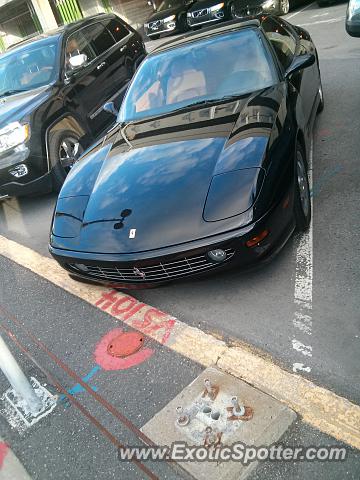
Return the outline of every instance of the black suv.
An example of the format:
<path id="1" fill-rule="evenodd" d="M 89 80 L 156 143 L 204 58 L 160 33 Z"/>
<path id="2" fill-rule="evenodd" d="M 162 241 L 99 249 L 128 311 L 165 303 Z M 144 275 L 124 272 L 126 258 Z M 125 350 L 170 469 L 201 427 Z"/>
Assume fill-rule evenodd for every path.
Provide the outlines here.
<path id="1" fill-rule="evenodd" d="M 123 21 L 113 14 L 100 14 L 66 26 L 17 45 L 0 56 L 0 197 L 46 192 L 59 189 L 72 165 L 83 151 L 114 122 L 114 117 L 102 109 L 105 103 L 113 101 L 118 105 L 135 70 L 145 56 L 145 47 L 139 34 Z"/>

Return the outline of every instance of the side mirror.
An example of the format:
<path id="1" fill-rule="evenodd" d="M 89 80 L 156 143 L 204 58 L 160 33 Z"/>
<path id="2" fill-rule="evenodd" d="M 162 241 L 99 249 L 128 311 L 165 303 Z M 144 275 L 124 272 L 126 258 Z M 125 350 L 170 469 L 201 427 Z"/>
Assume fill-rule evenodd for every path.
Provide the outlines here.
<path id="1" fill-rule="evenodd" d="M 288 68 L 285 73 L 285 78 L 287 78 L 292 75 L 292 74 L 310 66 L 314 64 L 316 60 L 315 55 L 311 54 L 305 54 L 307 55 L 303 55 L 296 57 Z"/>
<path id="2" fill-rule="evenodd" d="M 118 113 L 119 113 L 115 106 L 113 102 L 108 102 L 103 105 L 103 109 L 104 111 L 109 113 L 117 117 Z"/>
<path id="3" fill-rule="evenodd" d="M 78 68 L 84 65 L 87 61 L 87 55 L 85 54 L 80 54 L 72 56 L 69 59 L 69 63 L 72 68 Z"/>
<path id="4" fill-rule="evenodd" d="M 356 37 L 360 37 L 360 2 L 357 0 L 350 0 L 347 10 L 345 26 L 347 33 L 351 36 Z"/>

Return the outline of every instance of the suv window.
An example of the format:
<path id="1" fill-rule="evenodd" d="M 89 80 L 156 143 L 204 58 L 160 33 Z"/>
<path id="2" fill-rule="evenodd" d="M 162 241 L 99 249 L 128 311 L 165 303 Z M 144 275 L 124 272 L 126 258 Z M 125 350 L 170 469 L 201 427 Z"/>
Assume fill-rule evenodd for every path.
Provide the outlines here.
<path id="1" fill-rule="evenodd" d="M 129 35 L 130 32 L 126 26 L 118 20 L 116 19 L 111 19 L 110 21 L 106 23 L 106 28 L 110 31 L 116 42 L 119 42 Z"/>
<path id="2" fill-rule="evenodd" d="M 89 43 L 91 43 L 96 51 L 97 55 L 101 55 L 104 52 L 110 48 L 115 44 L 114 40 L 108 31 L 102 23 L 97 23 L 86 27 L 82 30 Z"/>
<path id="3" fill-rule="evenodd" d="M 274 48 L 278 58 L 284 69 L 288 68 L 292 61 L 295 53 L 296 47 L 296 40 L 289 30 L 285 28 L 283 24 L 278 23 L 274 18 L 268 17 L 262 22 L 262 27 L 267 37 Z"/>
<path id="4" fill-rule="evenodd" d="M 87 62 L 91 62 L 92 60 L 96 58 L 96 54 L 94 46 L 87 36 L 84 33 L 86 29 L 80 29 L 72 34 L 67 40 L 65 52 L 66 58 L 65 62 L 65 66 L 67 71 L 72 69 L 69 62 L 70 57 L 75 56 L 81 54 L 85 54 L 87 58 Z"/>

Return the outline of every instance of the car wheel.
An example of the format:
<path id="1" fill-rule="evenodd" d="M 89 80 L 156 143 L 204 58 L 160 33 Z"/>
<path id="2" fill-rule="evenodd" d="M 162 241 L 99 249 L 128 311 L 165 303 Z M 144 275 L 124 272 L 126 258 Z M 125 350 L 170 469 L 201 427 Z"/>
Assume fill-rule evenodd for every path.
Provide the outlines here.
<path id="1" fill-rule="evenodd" d="M 160 38 L 160 34 L 155 34 L 157 35 L 151 35 L 150 40 L 156 40 Z"/>
<path id="2" fill-rule="evenodd" d="M 289 13 L 290 5 L 289 0 L 279 0 L 279 14 L 281 15 L 285 15 Z"/>
<path id="3" fill-rule="evenodd" d="M 70 130 L 59 130 L 51 133 L 49 140 L 49 156 L 52 167 L 53 181 L 53 187 L 55 191 L 59 191 L 67 175 L 84 150 L 80 142 L 78 134 Z"/>
<path id="4" fill-rule="evenodd" d="M 319 7 L 324 7 L 328 5 L 328 2 L 327 1 L 319 0 L 318 1 L 318 3 L 317 1 Z"/>
<path id="5" fill-rule="evenodd" d="M 306 166 L 303 151 L 300 145 L 298 144 L 296 149 L 295 170 L 295 185 L 294 208 L 294 214 L 297 231 L 306 231 L 310 225 L 311 215 L 311 208 L 310 189 Z"/>
<path id="6" fill-rule="evenodd" d="M 321 113 L 323 111 L 324 107 L 324 100 L 323 89 L 321 79 L 320 80 L 320 84 L 318 92 L 319 97 L 320 101 L 318 106 L 317 113 Z"/>

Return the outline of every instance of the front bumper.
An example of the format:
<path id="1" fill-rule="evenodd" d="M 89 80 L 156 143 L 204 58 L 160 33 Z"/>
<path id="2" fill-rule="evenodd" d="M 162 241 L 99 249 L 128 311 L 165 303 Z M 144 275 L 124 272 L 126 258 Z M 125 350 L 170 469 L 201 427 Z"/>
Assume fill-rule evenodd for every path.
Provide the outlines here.
<path id="1" fill-rule="evenodd" d="M 49 193 L 52 189 L 52 185 L 51 172 L 47 172 L 46 162 L 42 157 L 32 156 L 28 151 L 24 156 L 21 151 L 20 154 L 14 155 L 14 151 L 9 153 L 7 158 L 4 154 L 3 158 L 0 157 L 0 196 L 23 196 L 36 193 Z M 27 173 L 19 177 L 15 176 L 10 172 L 20 166 L 25 166 Z"/>
<path id="2" fill-rule="evenodd" d="M 192 11 L 187 13 L 187 23 L 190 28 L 203 25 L 208 24 L 219 22 L 226 20 L 228 16 L 227 17 L 226 13 L 224 9 L 212 12 L 209 8 L 203 8 L 203 9 Z"/>
<path id="3" fill-rule="evenodd" d="M 280 250 L 294 230 L 294 221 L 292 211 L 292 191 L 279 205 L 258 221 L 240 229 L 213 237 L 155 251 L 138 254 L 100 254 L 69 251 L 57 248 L 52 245 L 54 238 L 51 236 L 50 252 L 63 268 L 77 278 L 118 288 L 144 288 L 188 277 L 199 277 L 234 267 L 247 268 L 256 265 L 269 258 Z M 219 248 L 226 251 L 226 259 L 223 263 L 213 264 L 209 259 L 207 253 L 211 250 Z M 269 230 L 269 235 L 259 244 L 251 248 L 246 246 L 246 241 L 258 234 L 265 229 Z"/>

